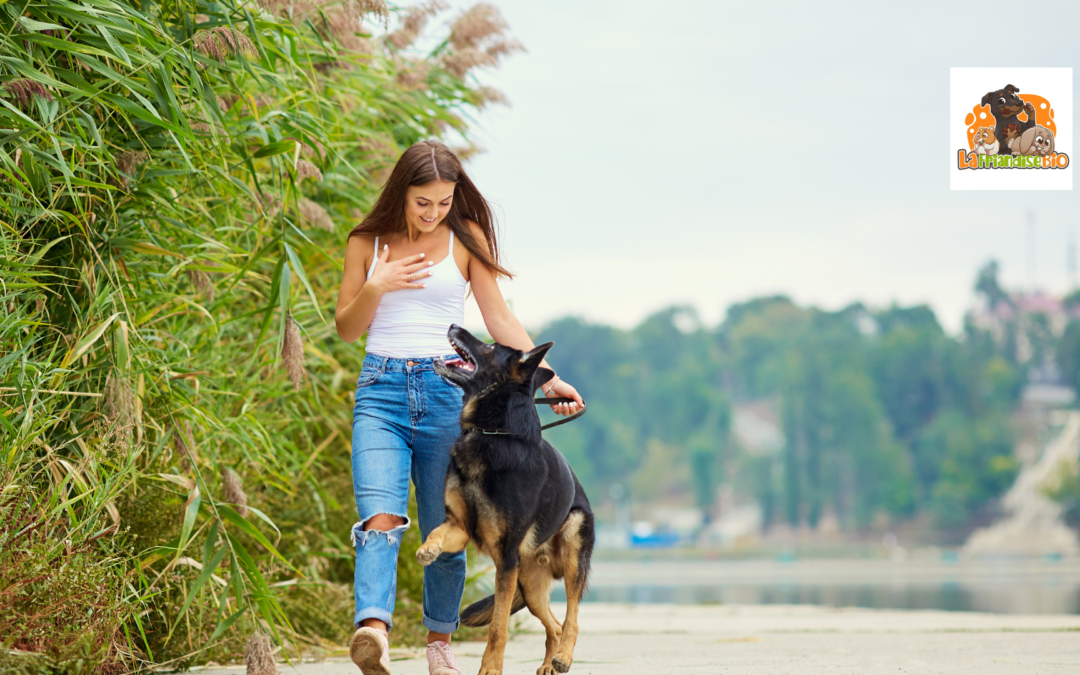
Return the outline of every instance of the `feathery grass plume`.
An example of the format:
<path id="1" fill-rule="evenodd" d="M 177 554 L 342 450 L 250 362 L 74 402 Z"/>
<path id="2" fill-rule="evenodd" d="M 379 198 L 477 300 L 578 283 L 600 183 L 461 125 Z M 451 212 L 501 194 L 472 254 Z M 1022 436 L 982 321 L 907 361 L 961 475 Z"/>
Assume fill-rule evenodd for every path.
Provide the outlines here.
<path id="1" fill-rule="evenodd" d="M 239 476 L 231 468 L 226 468 L 223 473 L 222 481 L 223 485 L 223 492 L 222 497 L 224 502 L 234 505 L 238 514 L 243 517 L 247 516 L 248 510 L 246 506 L 247 502 L 247 496 L 243 489 L 242 482 Z"/>
<path id="2" fill-rule="evenodd" d="M 470 68 L 478 67 L 497 66 L 502 57 L 518 51 L 525 51 L 524 46 L 515 40 L 507 38 L 505 34 L 509 26 L 496 7 L 487 3 L 478 3 L 458 17 L 452 24 L 449 39 L 452 48 L 442 57 L 443 67 L 454 76 L 463 78 Z"/>
<path id="3" fill-rule="evenodd" d="M 232 94 L 223 94 L 218 96 L 218 100 L 219 108 L 224 112 L 228 112 L 239 101 L 241 104 L 241 110 L 253 114 L 260 108 L 272 107 L 275 103 L 275 98 L 264 94 L 247 95 L 234 93 Z"/>
<path id="4" fill-rule="evenodd" d="M 449 40 L 454 47 L 461 49 L 468 47 L 478 47 L 484 41 L 491 37 L 501 37 L 509 26 L 496 6 L 486 3 L 478 3 L 461 14 L 451 25 Z"/>
<path id="5" fill-rule="evenodd" d="M 301 198 L 298 203 L 298 210 L 302 220 L 311 225 L 332 232 L 334 231 L 335 225 L 326 210 L 321 206 L 312 200 L 305 198 Z"/>
<path id="6" fill-rule="evenodd" d="M 255 45 L 246 35 L 228 26 L 218 26 L 208 29 L 203 29 L 196 32 L 193 38 L 194 48 L 205 56 L 223 62 L 230 56 L 251 55 L 256 53 Z"/>
<path id="7" fill-rule="evenodd" d="M 297 323 L 290 315 L 286 318 L 287 323 L 282 351 L 282 356 L 287 372 L 295 391 L 299 391 L 305 374 L 304 365 L 304 356 L 301 333 Z"/>
<path id="8" fill-rule="evenodd" d="M 323 175 L 320 169 L 312 163 L 303 159 L 297 159 L 295 166 L 297 174 L 297 180 L 302 180 L 313 177 L 319 181 L 323 181 Z"/>
<path id="9" fill-rule="evenodd" d="M 204 294 L 209 302 L 213 302 L 215 295 L 215 287 L 212 282 L 210 276 L 205 271 L 196 269 L 188 268 L 186 272 L 190 282 L 197 292 Z"/>
<path id="10" fill-rule="evenodd" d="M 425 27 L 429 19 L 439 12 L 448 9 L 448 5 L 440 0 L 430 0 L 409 8 L 401 22 L 401 27 L 387 36 L 387 40 L 398 49 L 403 49 L 413 43 Z"/>
<path id="11" fill-rule="evenodd" d="M 396 80 L 399 84 L 408 89 L 412 89 L 425 88 L 428 74 L 430 71 L 430 63 L 424 60 L 407 59 L 399 62 Z"/>
<path id="12" fill-rule="evenodd" d="M 428 120 L 425 126 L 430 134 L 440 136 L 444 134 L 449 126 L 446 120 L 437 118 L 433 118 Z"/>
<path id="13" fill-rule="evenodd" d="M 350 62 L 336 59 L 331 60 L 327 60 L 312 64 L 313 68 L 322 75 L 325 75 L 333 70 L 351 70 L 353 66 Z"/>
<path id="14" fill-rule="evenodd" d="M 384 133 L 377 133 L 367 137 L 358 145 L 357 149 L 363 156 L 363 160 L 370 172 L 374 175 L 386 169 L 391 169 L 396 162 L 400 152 L 392 136 Z"/>
<path id="15" fill-rule="evenodd" d="M 246 669 L 246 675 L 277 675 L 278 671 L 272 655 L 272 644 L 269 636 L 262 632 L 255 632 L 248 640 L 245 657 Z"/>
<path id="16" fill-rule="evenodd" d="M 469 70 L 476 67 L 484 67 L 497 65 L 497 60 L 487 54 L 482 50 L 471 48 L 467 48 L 452 51 L 443 56 L 442 64 L 445 69 L 454 76 L 463 79 Z"/>
<path id="17" fill-rule="evenodd" d="M 224 136 L 228 135 L 225 127 L 215 121 L 216 122 L 198 122 L 194 124 L 191 124 L 192 131 L 201 135 L 220 135 Z"/>
<path id="18" fill-rule="evenodd" d="M 320 160 L 325 159 L 326 155 L 325 147 L 322 142 L 317 139 L 310 139 L 314 146 L 301 142 L 301 156 L 308 158 L 314 157 Z"/>
<path id="19" fill-rule="evenodd" d="M 269 13 L 274 15 L 285 16 L 292 10 L 294 3 L 292 0 L 257 0 L 257 4 Z"/>
<path id="20" fill-rule="evenodd" d="M 135 426 L 136 406 L 134 392 L 126 377 L 118 373 L 110 373 L 107 377 L 104 389 L 104 401 L 105 415 L 111 425 L 105 437 L 112 437 L 126 445 L 130 445 L 132 433 Z"/>
<path id="21" fill-rule="evenodd" d="M 113 421 L 128 421 L 134 418 L 134 394 L 130 385 L 122 375 L 110 373 L 107 377 L 105 386 L 104 399 L 106 416 Z"/>
<path id="22" fill-rule="evenodd" d="M 389 10 L 384 0 L 346 0 L 344 4 L 348 10 L 354 13 L 358 17 L 364 14 L 374 14 L 380 18 L 384 26 L 389 18 Z"/>
<path id="23" fill-rule="evenodd" d="M 173 448 L 174 452 L 179 458 L 179 465 L 181 473 L 185 473 L 189 471 L 197 460 L 196 448 L 192 434 L 190 422 L 185 419 L 173 425 Z"/>
<path id="24" fill-rule="evenodd" d="M 343 7 L 325 12 L 326 20 L 317 22 L 316 27 L 324 37 L 331 37 L 343 51 L 368 54 L 372 52 L 370 41 L 357 34 L 362 30 L 360 14 Z M 320 70 L 324 72 L 332 67 L 349 67 L 346 62 L 332 60 L 317 65 L 326 67 Z"/>
<path id="25" fill-rule="evenodd" d="M 281 210 L 282 204 L 280 197 L 273 193 L 267 192 L 261 195 L 257 192 L 255 194 L 256 201 L 262 211 L 269 217 L 273 217 Z"/>
<path id="26" fill-rule="evenodd" d="M 480 146 L 473 143 L 467 146 L 452 147 L 451 150 L 461 161 L 467 161 L 472 157 L 485 152 L 486 150 Z"/>
<path id="27" fill-rule="evenodd" d="M 21 78 L 7 81 L 0 85 L 7 94 L 15 98 L 21 107 L 25 107 L 29 105 L 34 97 L 44 98 L 50 101 L 54 100 L 52 95 L 44 85 L 38 82 L 28 78 Z"/>
<path id="28" fill-rule="evenodd" d="M 125 151 L 119 155 L 116 161 L 115 168 L 121 173 L 119 180 L 124 189 L 128 189 L 130 184 L 130 177 L 134 175 L 135 169 L 140 165 L 148 161 L 149 157 L 148 153 L 141 151 Z"/>
<path id="29" fill-rule="evenodd" d="M 481 86 L 473 90 L 478 99 L 477 104 L 477 108 L 484 109 L 489 105 L 496 104 L 510 106 L 510 101 L 502 91 L 496 88 L 488 86 Z"/>

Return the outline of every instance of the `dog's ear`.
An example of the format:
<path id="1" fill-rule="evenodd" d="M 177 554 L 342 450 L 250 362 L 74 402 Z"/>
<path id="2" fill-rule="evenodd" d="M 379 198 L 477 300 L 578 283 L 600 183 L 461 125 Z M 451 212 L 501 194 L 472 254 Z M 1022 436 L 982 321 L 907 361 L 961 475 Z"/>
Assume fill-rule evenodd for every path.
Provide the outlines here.
<path id="1" fill-rule="evenodd" d="M 550 342 L 534 347 L 531 351 L 522 353 L 520 360 L 520 364 L 526 367 L 526 373 L 533 371 L 538 368 L 548 350 L 554 345 L 554 342 Z"/>
<path id="2" fill-rule="evenodd" d="M 538 367 L 533 376 L 532 389 L 534 391 L 538 388 L 540 388 L 554 377 L 555 373 L 547 368 L 542 367 Z"/>
<path id="3" fill-rule="evenodd" d="M 983 96 L 981 100 L 981 105 L 988 105 L 991 99 L 994 95 L 994 92 L 989 92 Z"/>
<path id="4" fill-rule="evenodd" d="M 1017 87 L 1013 86 L 1015 85 L 1007 84 L 1004 89 L 1007 92 L 1014 92 L 1018 93 L 1020 91 Z"/>

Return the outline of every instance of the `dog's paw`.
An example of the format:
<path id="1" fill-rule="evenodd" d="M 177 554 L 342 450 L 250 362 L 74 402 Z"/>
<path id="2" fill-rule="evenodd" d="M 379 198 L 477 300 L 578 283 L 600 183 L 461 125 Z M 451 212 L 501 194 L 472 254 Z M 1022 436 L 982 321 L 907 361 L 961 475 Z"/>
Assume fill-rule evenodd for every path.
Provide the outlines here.
<path id="1" fill-rule="evenodd" d="M 429 544 L 424 544 L 418 549 L 416 554 L 418 562 L 423 566 L 427 566 L 433 563 L 441 553 L 441 547 L 437 547 Z"/>
<path id="2" fill-rule="evenodd" d="M 565 673 L 569 671 L 570 667 L 570 663 L 569 659 L 565 661 L 558 657 L 552 658 L 552 667 L 559 673 Z"/>
<path id="3" fill-rule="evenodd" d="M 551 663 L 545 663 L 536 671 L 537 675 L 556 675 L 557 672 Z"/>

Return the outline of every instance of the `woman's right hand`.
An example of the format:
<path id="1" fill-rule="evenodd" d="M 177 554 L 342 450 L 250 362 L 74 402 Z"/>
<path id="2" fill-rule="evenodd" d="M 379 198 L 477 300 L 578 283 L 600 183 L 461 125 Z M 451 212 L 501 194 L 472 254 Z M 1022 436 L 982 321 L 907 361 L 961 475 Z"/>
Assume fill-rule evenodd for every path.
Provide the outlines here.
<path id="1" fill-rule="evenodd" d="M 434 264 L 429 261 L 424 261 L 425 254 L 419 254 L 391 262 L 388 261 L 389 253 L 387 244 L 379 254 L 377 263 L 371 277 L 366 283 L 376 289 L 380 294 L 403 289 L 422 289 L 426 284 L 420 282 L 430 277 L 432 273 L 426 269 Z"/>

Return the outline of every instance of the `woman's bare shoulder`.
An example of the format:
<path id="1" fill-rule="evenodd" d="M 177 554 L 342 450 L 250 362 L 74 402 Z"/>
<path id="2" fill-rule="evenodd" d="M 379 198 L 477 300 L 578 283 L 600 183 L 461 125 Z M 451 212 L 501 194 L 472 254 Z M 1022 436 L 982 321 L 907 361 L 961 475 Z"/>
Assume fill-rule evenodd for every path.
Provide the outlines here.
<path id="1" fill-rule="evenodd" d="M 486 244 L 488 240 L 487 236 L 479 224 L 471 220 L 465 219 L 465 224 L 469 229 L 471 235 L 478 241 Z"/>
<path id="2" fill-rule="evenodd" d="M 371 263 L 374 253 L 375 237 L 364 235 L 353 235 L 348 238 L 346 250 L 346 266 L 353 262 L 363 262 L 365 269 Z"/>
<path id="3" fill-rule="evenodd" d="M 356 246 L 361 247 L 365 246 L 368 248 L 373 249 L 375 242 L 375 237 L 367 235 L 357 234 L 349 237 L 347 245 L 350 246 Z"/>

